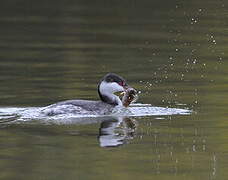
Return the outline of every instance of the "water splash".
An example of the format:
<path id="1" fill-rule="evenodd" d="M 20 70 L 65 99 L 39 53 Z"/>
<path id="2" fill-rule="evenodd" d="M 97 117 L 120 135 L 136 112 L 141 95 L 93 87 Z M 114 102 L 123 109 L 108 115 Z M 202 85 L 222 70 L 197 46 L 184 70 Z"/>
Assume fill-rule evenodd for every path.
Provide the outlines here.
<path id="1" fill-rule="evenodd" d="M 17 108 L 15 107 L 6 107 L 0 108 L 0 123 L 11 123 L 30 122 L 35 120 L 36 121 L 46 122 L 53 123 L 89 123 L 97 120 L 94 119 L 96 118 L 111 117 L 111 116 L 120 117 L 133 117 L 154 116 L 177 115 L 188 115 L 192 113 L 192 111 L 187 109 L 173 108 L 155 107 L 149 104 L 145 104 L 138 103 L 130 105 L 128 108 L 118 107 L 114 108 L 112 112 L 113 113 L 111 113 L 107 115 L 75 114 L 72 113 L 55 115 L 56 116 L 50 116 L 46 115 L 40 111 L 44 108 L 40 107 Z M 86 120 L 87 122 L 82 122 Z"/>

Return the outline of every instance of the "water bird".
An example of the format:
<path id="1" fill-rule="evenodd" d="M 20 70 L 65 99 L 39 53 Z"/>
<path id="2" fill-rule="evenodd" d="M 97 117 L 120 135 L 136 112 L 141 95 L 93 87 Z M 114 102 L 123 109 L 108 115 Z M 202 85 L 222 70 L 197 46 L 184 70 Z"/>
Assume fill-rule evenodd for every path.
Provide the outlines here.
<path id="1" fill-rule="evenodd" d="M 42 109 L 42 112 L 46 114 L 47 115 L 54 115 L 71 113 L 75 114 L 86 115 L 104 115 L 109 113 L 112 111 L 114 107 L 119 106 L 127 107 L 137 96 L 137 91 L 133 88 L 128 85 L 125 79 L 118 75 L 114 73 L 107 73 L 101 80 L 98 85 L 98 92 L 100 99 L 100 101 L 85 100 L 68 100 L 60 102 L 47 106 Z M 122 101 L 119 96 L 114 93 L 118 92 L 123 95 Z"/>

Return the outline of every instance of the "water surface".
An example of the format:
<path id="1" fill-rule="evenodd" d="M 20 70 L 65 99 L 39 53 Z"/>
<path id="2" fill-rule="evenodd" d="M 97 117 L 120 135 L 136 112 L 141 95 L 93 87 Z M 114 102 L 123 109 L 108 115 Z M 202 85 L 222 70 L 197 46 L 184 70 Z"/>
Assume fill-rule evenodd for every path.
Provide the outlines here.
<path id="1" fill-rule="evenodd" d="M 98 99 L 96 88 L 100 78 L 108 72 L 115 72 L 126 78 L 130 85 L 141 91 L 139 103 L 150 104 L 154 107 L 188 109 L 194 112 L 189 114 L 155 114 L 151 116 L 125 117 L 121 119 L 117 117 L 100 117 L 80 119 L 80 123 L 76 123 L 74 118 L 68 123 L 59 123 L 53 122 L 43 123 L 38 119 L 30 119 L 26 122 L 8 123 L 15 120 L 15 116 L 9 117 L 6 113 L 0 125 L 0 157 L 1 179 L 139 179 L 227 179 L 228 136 L 227 110 L 228 104 L 228 82 L 227 39 L 228 14 L 227 4 L 224 0 L 176 1 L 74 1 L 70 0 L 62 1 L 1 1 L 0 12 L 0 109 L 11 108 L 25 108 L 42 107 L 60 101 L 68 99 L 86 99 L 93 100 Z"/>

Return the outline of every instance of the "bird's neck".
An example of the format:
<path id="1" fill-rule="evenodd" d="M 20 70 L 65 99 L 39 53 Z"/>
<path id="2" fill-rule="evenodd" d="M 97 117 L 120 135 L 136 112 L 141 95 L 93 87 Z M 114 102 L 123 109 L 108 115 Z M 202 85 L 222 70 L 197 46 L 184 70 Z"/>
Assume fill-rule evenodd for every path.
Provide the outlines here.
<path id="1" fill-rule="evenodd" d="M 100 97 L 101 100 L 106 103 L 117 106 L 118 105 L 122 105 L 122 102 L 119 97 L 112 93 L 114 92 L 110 91 L 109 91 L 105 85 L 101 83 L 98 87 L 98 93 Z"/>
<path id="2" fill-rule="evenodd" d="M 113 105 L 117 106 L 118 105 L 122 105 L 122 103 L 118 96 L 117 96 L 113 94 L 101 94 L 100 97 L 103 102 Z"/>

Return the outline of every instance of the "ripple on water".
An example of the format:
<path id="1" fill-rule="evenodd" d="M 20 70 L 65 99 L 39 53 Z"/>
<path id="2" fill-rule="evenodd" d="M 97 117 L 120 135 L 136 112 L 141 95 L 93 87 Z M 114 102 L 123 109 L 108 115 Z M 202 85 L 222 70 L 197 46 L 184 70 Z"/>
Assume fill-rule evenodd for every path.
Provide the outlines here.
<path id="1" fill-rule="evenodd" d="M 136 103 L 138 104 L 133 104 L 129 107 L 128 108 L 118 107 L 114 108 L 113 112 L 110 114 L 106 115 L 74 114 L 62 114 L 54 116 L 48 116 L 44 114 L 41 112 L 42 108 L 40 107 L 36 107 L 20 108 L 10 107 L 0 108 L 0 123 L 18 122 L 24 122 L 29 121 L 36 120 L 44 122 L 50 122 L 50 121 L 54 123 L 56 122 L 67 123 L 73 123 L 72 120 L 76 121 L 77 117 L 78 118 L 78 122 L 82 123 L 82 121 L 87 121 L 82 119 L 84 118 L 88 118 L 90 122 L 93 122 L 92 118 L 100 118 L 109 116 L 124 117 L 130 117 L 155 116 L 176 115 L 188 115 L 192 113 L 192 111 L 187 109 L 173 108 L 155 107 L 149 104 L 144 104 Z"/>

